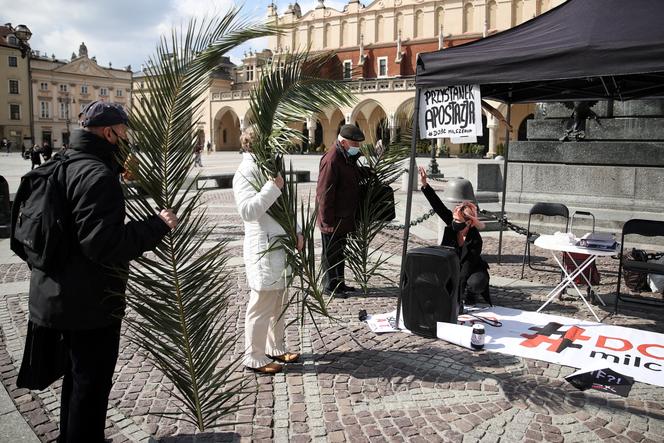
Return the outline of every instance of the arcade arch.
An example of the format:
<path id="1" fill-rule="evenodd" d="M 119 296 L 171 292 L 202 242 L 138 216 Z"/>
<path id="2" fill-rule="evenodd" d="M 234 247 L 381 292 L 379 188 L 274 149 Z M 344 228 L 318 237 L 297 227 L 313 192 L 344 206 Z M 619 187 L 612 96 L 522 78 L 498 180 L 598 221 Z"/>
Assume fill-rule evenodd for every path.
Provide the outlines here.
<path id="1" fill-rule="evenodd" d="M 214 131 L 214 141 L 213 145 L 215 151 L 232 151 L 240 149 L 240 123 L 239 118 L 233 109 L 229 107 L 225 107 L 220 109 L 215 116 L 213 125 Z"/>

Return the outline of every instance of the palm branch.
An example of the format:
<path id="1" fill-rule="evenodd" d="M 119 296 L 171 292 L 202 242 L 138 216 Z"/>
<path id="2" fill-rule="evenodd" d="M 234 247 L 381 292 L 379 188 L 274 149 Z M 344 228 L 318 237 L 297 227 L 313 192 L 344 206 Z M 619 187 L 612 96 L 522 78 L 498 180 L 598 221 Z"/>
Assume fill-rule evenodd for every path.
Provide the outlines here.
<path id="1" fill-rule="evenodd" d="M 302 121 L 309 116 L 322 112 L 325 108 L 349 105 L 353 102 L 353 97 L 344 83 L 330 79 L 321 78 L 320 74 L 332 60 L 332 56 L 328 54 L 313 56 L 307 53 L 294 53 L 284 60 L 276 60 L 263 71 L 259 84 L 251 93 L 250 104 L 257 138 L 252 145 L 252 151 L 260 171 L 256 186 L 260 187 L 269 178 L 286 171 L 282 155 L 290 141 L 300 136 L 298 131 L 288 127 L 289 122 Z M 298 305 L 296 320 L 303 324 L 307 315 L 316 326 L 314 314 L 330 317 L 327 307 L 331 298 L 323 294 L 321 282 L 324 273 L 315 257 L 314 242 L 314 232 L 316 227 L 317 207 L 311 204 L 311 195 L 306 203 L 299 201 L 297 183 L 293 180 L 286 183 L 279 198 L 267 212 L 284 228 L 285 234 L 274 247 L 285 249 L 288 267 L 293 270 L 288 281 L 293 290 L 286 306 Z M 306 247 L 300 254 L 296 249 L 296 236 L 298 229 L 297 216 Z M 292 165 L 286 178 L 292 177 Z"/>
<path id="2" fill-rule="evenodd" d="M 240 18 L 239 9 L 232 9 L 224 15 L 203 21 L 191 20 L 183 31 L 173 30 L 169 38 L 163 36 L 144 79 L 147 92 L 138 93 L 138 105 L 133 108 L 130 117 L 133 130 L 132 139 L 140 149 L 139 162 L 129 162 L 130 171 L 145 196 L 128 187 L 127 213 L 130 219 L 137 220 L 154 211 L 154 207 L 175 209 L 180 221 L 178 227 L 170 232 L 155 250 L 131 264 L 126 300 L 135 313 L 128 318 L 131 339 L 150 356 L 155 365 L 172 381 L 174 387 L 171 394 L 181 402 L 183 418 L 201 430 L 220 425 L 223 418 L 237 411 L 248 390 L 243 379 L 232 376 L 239 362 L 231 355 L 237 338 L 223 318 L 227 311 L 231 287 L 228 279 L 226 243 L 221 241 L 205 251 L 212 229 L 201 206 L 201 192 L 193 189 L 194 181 L 188 182 L 187 178 L 192 168 L 192 153 L 197 141 L 196 132 L 200 117 L 196 110 L 201 109 L 208 90 L 210 75 L 228 51 L 249 40 L 276 32 L 273 27 L 248 23 Z"/>
<path id="3" fill-rule="evenodd" d="M 370 279 L 380 277 L 393 282 L 389 274 L 384 272 L 384 265 L 394 254 L 385 253 L 379 249 L 371 249 L 372 243 L 378 234 L 391 223 L 382 216 L 390 203 L 384 191 L 384 186 L 394 183 L 400 176 L 403 170 L 403 163 L 409 151 L 402 145 L 392 145 L 383 149 L 376 149 L 371 144 L 362 146 L 363 159 L 371 172 L 360 185 L 363 190 L 356 216 L 356 229 L 348 238 L 346 253 L 347 264 L 353 273 L 355 281 L 367 295 Z"/>

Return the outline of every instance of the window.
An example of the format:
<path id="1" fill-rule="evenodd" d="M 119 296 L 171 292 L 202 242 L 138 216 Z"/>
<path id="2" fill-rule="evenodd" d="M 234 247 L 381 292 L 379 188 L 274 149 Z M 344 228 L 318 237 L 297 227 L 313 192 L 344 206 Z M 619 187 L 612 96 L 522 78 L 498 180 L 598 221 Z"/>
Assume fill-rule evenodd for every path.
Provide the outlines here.
<path id="1" fill-rule="evenodd" d="M 422 10 L 418 10 L 415 14 L 415 25 L 414 30 L 415 38 L 422 38 L 424 35 L 424 15 Z"/>
<path id="2" fill-rule="evenodd" d="M 388 70 L 387 57 L 380 57 L 377 59 L 378 65 L 378 77 L 387 77 L 388 73 Z"/>
<path id="3" fill-rule="evenodd" d="M 18 65 L 18 60 L 16 56 L 8 56 L 8 66 L 11 67 L 17 67 Z"/>
<path id="4" fill-rule="evenodd" d="M 108 96 L 108 89 L 104 87 L 101 87 L 100 90 L 100 96 Z"/>
<path id="5" fill-rule="evenodd" d="M 17 80 L 9 80 L 9 93 L 12 94 L 19 94 L 19 81 Z"/>
<path id="6" fill-rule="evenodd" d="M 88 85 L 82 85 L 81 88 L 81 94 L 88 94 Z"/>
<path id="7" fill-rule="evenodd" d="M 60 111 L 59 115 L 61 119 L 68 119 L 69 117 L 69 103 L 65 102 L 60 102 Z"/>
<path id="8" fill-rule="evenodd" d="M 349 27 L 347 21 L 343 20 L 341 24 L 341 28 L 340 32 L 341 36 L 340 46 L 343 47 L 348 46 L 350 41 L 349 36 Z"/>
<path id="9" fill-rule="evenodd" d="M 384 41 L 384 23 L 385 21 L 382 15 L 380 15 L 376 17 L 376 26 L 375 30 L 376 32 L 376 36 L 375 40 L 376 42 L 380 42 Z"/>
<path id="10" fill-rule="evenodd" d="M 474 7 L 472 3 L 469 2 L 464 5 L 463 13 L 462 28 L 464 33 L 471 32 L 474 30 Z"/>
<path id="11" fill-rule="evenodd" d="M 117 90 L 116 88 L 116 97 L 123 97 L 123 93 L 122 89 L 118 88 Z"/>
<path id="12" fill-rule="evenodd" d="M 19 120 L 21 119 L 20 106 L 19 104 L 10 104 L 10 120 Z"/>
<path id="13" fill-rule="evenodd" d="M 248 65 L 246 68 L 246 81 L 249 82 L 253 81 L 254 79 L 254 66 L 252 65 Z"/>
<path id="14" fill-rule="evenodd" d="M 350 60 L 345 60 L 343 63 L 343 79 L 351 79 L 352 77 L 352 61 Z"/>
<path id="15" fill-rule="evenodd" d="M 40 118 L 50 118 L 50 106 L 49 102 L 44 101 L 40 101 Z"/>
<path id="16" fill-rule="evenodd" d="M 48 83 L 46 82 L 41 82 L 40 85 L 40 90 L 45 91 L 49 90 L 48 89 Z"/>
<path id="17" fill-rule="evenodd" d="M 59 91 L 62 92 L 68 92 L 68 85 L 66 84 L 60 84 L 59 87 Z"/>
<path id="18" fill-rule="evenodd" d="M 8 43 L 11 45 L 18 45 L 18 40 L 14 35 L 10 35 L 8 38 Z"/>

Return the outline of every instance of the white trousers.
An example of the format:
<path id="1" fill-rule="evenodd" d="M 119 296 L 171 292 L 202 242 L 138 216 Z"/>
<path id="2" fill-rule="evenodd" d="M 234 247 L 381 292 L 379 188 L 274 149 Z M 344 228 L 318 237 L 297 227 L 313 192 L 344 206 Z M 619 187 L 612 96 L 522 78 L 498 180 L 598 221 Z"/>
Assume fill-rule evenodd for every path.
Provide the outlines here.
<path id="1" fill-rule="evenodd" d="M 281 315 L 285 306 L 288 291 L 285 289 L 256 291 L 252 289 L 246 311 L 245 322 L 245 351 L 243 365 L 253 368 L 259 368 L 273 361 L 265 355 L 276 356 L 286 354 L 284 339 L 285 331 L 284 323 L 285 315 Z"/>

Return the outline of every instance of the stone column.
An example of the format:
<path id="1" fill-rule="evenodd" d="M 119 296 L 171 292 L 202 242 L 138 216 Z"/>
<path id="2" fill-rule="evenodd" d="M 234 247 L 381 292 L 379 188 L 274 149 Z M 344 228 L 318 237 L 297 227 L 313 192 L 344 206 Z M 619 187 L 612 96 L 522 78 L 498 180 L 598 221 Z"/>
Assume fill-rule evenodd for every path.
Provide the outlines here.
<path id="1" fill-rule="evenodd" d="M 496 149 L 498 137 L 497 131 L 499 126 L 497 119 L 493 116 L 489 114 L 489 119 L 487 123 L 487 127 L 489 131 L 489 146 L 487 154 L 487 158 L 493 158 L 498 154 Z"/>
<path id="2" fill-rule="evenodd" d="M 388 117 L 388 123 L 390 140 L 388 141 L 393 144 L 396 140 L 397 133 L 396 120 L 394 113 L 390 113 Z M 384 143 L 385 145 L 385 140 Z"/>
<path id="3" fill-rule="evenodd" d="M 317 125 L 317 120 L 313 117 L 308 117 L 306 120 L 307 127 L 308 131 L 308 143 L 309 149 L 313 148 L 315 146 L 313 146 L 315 142 L 315 133 Z"/>

